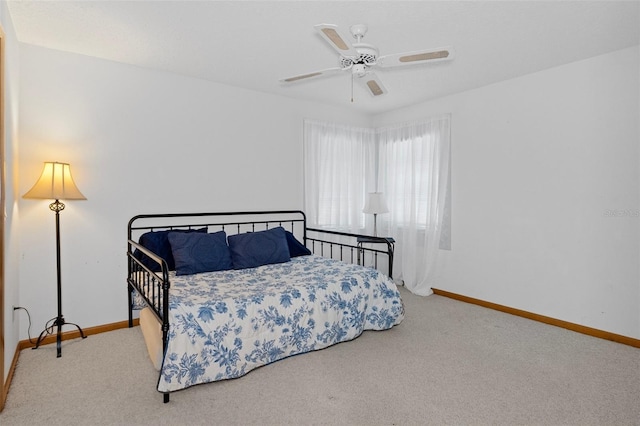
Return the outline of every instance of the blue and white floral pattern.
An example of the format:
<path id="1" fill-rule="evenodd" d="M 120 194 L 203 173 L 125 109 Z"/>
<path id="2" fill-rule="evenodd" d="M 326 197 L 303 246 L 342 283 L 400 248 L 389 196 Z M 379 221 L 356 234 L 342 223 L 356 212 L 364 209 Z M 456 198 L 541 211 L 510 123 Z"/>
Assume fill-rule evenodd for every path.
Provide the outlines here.
<path id="1" fill-rule="evenodd" d="M 403 320 L 404 312 L 402 301 L 394 283 L 376 270 L 313 255 L 294 258 L 289 262 L 249 269 L 221 271 L 182 276 L 171 275 L 169 341 L 157 389 L 162 392 L 179 390 L 196 384 L 239 377 L 258 367 L 289 356 L 324 348 L 336 343 L 354 339 L 365 330 L 380 330 L 389 329 Z"/>

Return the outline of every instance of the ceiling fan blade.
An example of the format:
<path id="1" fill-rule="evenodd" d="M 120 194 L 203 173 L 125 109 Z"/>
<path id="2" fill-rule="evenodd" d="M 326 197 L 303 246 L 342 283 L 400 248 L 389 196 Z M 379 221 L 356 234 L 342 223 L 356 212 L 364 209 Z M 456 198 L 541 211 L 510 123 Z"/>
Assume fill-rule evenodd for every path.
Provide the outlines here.
<path id="1" fill-rule="evenodd" d="M 377 65 L 384 68 L 391 67 L 411 65 L 436 62 L 453 59 L 454 51 L 452 47 L 445 47 L 443 48 L 432 49 L 426 50 L 401 53 L 382 56 L 378 58 Z"/>
<path id="2" fill-rule="evenodd" d="M 350 38 L 335 25 L 331 24 L 319 24 L 314 26 L 315 29 L 319 31 L 320 35 L 342 56 L 351 57 L 357 57 L 360 55 L 350 42 Z"/>
<path id="3" fill-rule="evenodd" d="M 294 83 L 302 80 L 306 80 L 314 78 L 333 75 L 343 71 L 343 69 L 339 67 L 336 67 L 317 71 L 299 75 L 289 77 L 278 80 L 283 83 Z"/>
<path id="4" fill-rule="evenodd" d="M 381 81 L 374 72 L 368 72 L 363 76 L 358 78 L 358 79 L 372 96 L 376 97 L 387 93 L 387 91 Z"/>

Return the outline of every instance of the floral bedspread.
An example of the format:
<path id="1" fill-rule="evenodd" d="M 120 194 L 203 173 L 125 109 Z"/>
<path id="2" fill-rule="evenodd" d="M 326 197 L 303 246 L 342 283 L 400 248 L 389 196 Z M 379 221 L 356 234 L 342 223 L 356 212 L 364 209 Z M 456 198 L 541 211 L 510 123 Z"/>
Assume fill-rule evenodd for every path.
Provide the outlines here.
<path id="1" fill-rule="evenodd" d="M 389 329 L 403 320 L 404 310 L 400 295 L 394 283 L 376 270 L 312 255 L 293 258 L 290 262 L 242 270 L 223 271 L 182 276 L 171 275 L 169 342 L 157 389 L 162 392 L 178 390 L 197 384 L 239 377 L 258 367 L 289 356 L 324 348 L 336 343 L 354 339 L 365 330 L 380 330 Z"/>

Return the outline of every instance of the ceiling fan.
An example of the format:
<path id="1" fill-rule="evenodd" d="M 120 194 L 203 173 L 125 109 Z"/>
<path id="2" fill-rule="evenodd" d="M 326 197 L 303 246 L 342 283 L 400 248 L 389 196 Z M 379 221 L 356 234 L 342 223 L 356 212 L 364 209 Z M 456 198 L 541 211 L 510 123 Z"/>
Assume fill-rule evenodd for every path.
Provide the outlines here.
<path id="1" fill-rule="evenodd" d="M 352 80 L 357 79 L 367 90 L 373 96 L 379 96 L 385 94 L 387 90 L 373 70 L 377 67 L 381 69 L 406 66 L 450 60 L 453 58 L 454 52 L 451 47 L 447 47 L 379 56 L 379 52 L 376 47 L 362 41 L 368 29 L 366 25 L 360 24 L 350 26 L 350 32 L 356 42 L 350 42 L 348 37 L 337 25 L 329 24 L 320 24 L 313 26 L 320 34 L 340 55 L 338 62 L 339 66 L 281 79 L 281 83 L 294 83 L 314 78 L 336 75 L 346 71 L 351 71 Z"/>

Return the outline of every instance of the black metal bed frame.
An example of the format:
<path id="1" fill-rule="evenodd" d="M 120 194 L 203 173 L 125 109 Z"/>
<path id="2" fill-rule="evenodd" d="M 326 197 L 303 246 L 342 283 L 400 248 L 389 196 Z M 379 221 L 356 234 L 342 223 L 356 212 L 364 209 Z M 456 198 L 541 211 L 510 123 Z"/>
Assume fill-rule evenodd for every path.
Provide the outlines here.
<path id="1" fill-rule="evenodd" d="M 260 211 L 193 213 L 144 214 L 135 216 L 128 223 L 127 242 L 128 273 L 127 277 L 128 323 L 129 327 L 133 327 L 133 291 L 137 292 L 144 301 L 151 309 L 161 325 L 163 345 L 163 359 L 166 352 L 170 326 L 169 321 L 169 295 L 170 283 L 168 266 L 165 260 L 139 244 L 136 240 L 143 232 L 178 229 L 193 229 L 206 227 L 209 232 L 224 230 L 228 235 L 265 230 L 271 227 L 281 226 L 291 232 L 314 254 L 336 259 L 349 263 L 354 263 L 378 269 L 379 257 L 387 257 L 387 276 L 392 276 L 394 245 L 392 239 L 316 228 L 307 228 L 305 212 L 297 210 L 281 210 L 279 211 Z M 136 249 L 145 254 L 160 266 L 160 272 L 154 272 L 133 255 Z M 370 244 L 384 244 L 385 250 L 363 245 L 362 240 Z M 163 399 L 165 403 L 169 402 L 169 392 L 163 392 Z"/>

